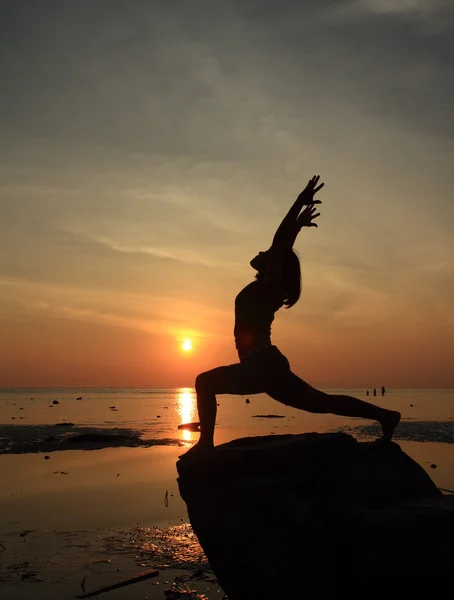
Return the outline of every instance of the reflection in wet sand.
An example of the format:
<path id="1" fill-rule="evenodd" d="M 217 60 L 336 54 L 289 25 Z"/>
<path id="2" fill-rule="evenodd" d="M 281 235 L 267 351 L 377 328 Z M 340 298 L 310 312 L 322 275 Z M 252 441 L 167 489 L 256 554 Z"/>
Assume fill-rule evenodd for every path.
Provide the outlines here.
<path id="1" fill-rule="evenodd" d="M 152 584 L 134 584 L 130 592 L 131 597 L 146 597 L 157 600 L 164 596 L 169 597 L 195 599 L 222 598 L 221 590 L 194 533 L 188 523 L 169 528 L 143 527 L 89 531 L 85 530 L 44 532 L 39 530 L 17 531 L 5 535 L 0 533 L 0 546 L 9 549 L 3 559 L 4 568 L 0 574 L 0 587 L 6 590 L 9 598 L 16 600 L 57 597 L 61 600 L 70 600 L 82 592 L 114 584 L 142 572 L 149 565 L 158 565 L 159 575 Z M 27 560 L 24 560 L 23 539 L 27 540 Z"/>
<path id="2" fill-rule="evenodd" d="M 191 569 L 200 568 L 210 569 L 206 557 L 190 525 L 184 524 L 167 528 L 153 527 L 144 527 L 138 526 L 134 528 L 117 531 L 110 537 L 104 540 L 109 553 L 115 553 L 128 554 L 139 559 L 142 567 Z"/>
<path id="3" fill-rule="evenodd" d="M 196 397 L 194 391 L 190 388 L 182 388 L 178 390 L 177 398 L 178 406 L 178 412 L 181 420 L 181 424 L 188 423 L 194 420 L 196 415 Z M 191 432 L 187 430 L 181 430 L 183 440 L 187 441 L 191 441 Z"/>

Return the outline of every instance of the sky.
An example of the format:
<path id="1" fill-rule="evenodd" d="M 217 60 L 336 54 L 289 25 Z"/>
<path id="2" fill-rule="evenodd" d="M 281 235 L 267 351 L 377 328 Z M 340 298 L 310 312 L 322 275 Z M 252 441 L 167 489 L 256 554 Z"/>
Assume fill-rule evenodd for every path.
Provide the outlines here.
<path id="1" fill-rule="evenodd" d="M 0 0 L 0 387 L 191 387 L 198 372 L 237 361 L 233 337 L 235 295 L 255 276 L 248 262 L 259 251 L 268 248 L 280 220 L 313 173 L 325 182 L 318 228 L 303 229 L 295 244 L 302 263 L 303 293 L 297 306 L 277 312 L 271 339 L 289 359 L 293 371 L 312 385 L 322 387 L 454 387 L 454 201 L 454 77 L 454 6 L 450 0 L 230 0 L 178 2 L 171 0 Z M 186 337 L 193 342 L 189 353 L 180 347 Z"/>

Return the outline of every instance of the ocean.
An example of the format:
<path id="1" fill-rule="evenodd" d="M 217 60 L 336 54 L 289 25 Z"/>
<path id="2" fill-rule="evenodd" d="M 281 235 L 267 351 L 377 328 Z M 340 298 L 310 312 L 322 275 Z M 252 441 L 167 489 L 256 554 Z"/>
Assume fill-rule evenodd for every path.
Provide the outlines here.
<path id="1" fill-rule="evenodd" d="M 178 425 L 197 420 L 196 399 L 193 388 L 160 389 L 116 389 L 112 388 L 80 389 L 41 389 L 0 389 L 0 452 L 6 452 L 8 440 L 15 437 L 15 431 L 38 428 L 42 431 L 59 424 L 72 423 L 77 427 L 104 429 L 120 428 L 134 432 L 147 439 L 167 439 L 169 443 L 190 443 L 198 438 L 199 434 L 178 430 Z M 254 435 L 331 431 L 346 427 L 362 436 L 375 436 L 375 428 L 365 428 L 366 423 L 358 419 L 348 419 L 332 415 L 314 415 L 285 406 L 273 400 L 264 394 L 249 396 L 249 404 L 244 396 L 219 395 L 216 437 L 217 444 L 239 437 Z M 454 389 L 405 389 L 387 390 L 383 398 L 377 391 L 378 397 L 366 396 L 366 390 L 352 389 L 331 389 L 324 392 L 336 394 L 347 394 L 402 412 L 402 422 L 396 433 L 395 441 L 406 441 L 449 444 L 453 442 L 454 400 Z M 20 444 L 15 451 L 21 452 Z"/>

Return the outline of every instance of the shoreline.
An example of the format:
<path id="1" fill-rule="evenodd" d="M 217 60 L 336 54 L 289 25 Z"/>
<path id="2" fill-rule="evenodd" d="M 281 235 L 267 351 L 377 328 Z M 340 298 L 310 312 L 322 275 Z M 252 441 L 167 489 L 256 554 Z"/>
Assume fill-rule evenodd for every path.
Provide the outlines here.
<path id="1" fill-rule="evenodd" d="M 169 437 L 148 437 L 151 430 L 138 427 L 118 427 L 114 424 L 99 426 L 78 425 L 63 421 L 52 425 L 40 424 L 36 425 L 20 424 L 0 424 L 0 455 L 12 454 L 45 453 L 80 450 L 98 450 L 113 447 L 139 447 L 148 448 L 154 446 L 172 446 L 180 448 L 188 448 L 195 439 L 191 440 Z M 432 421 L 403 418 L 393 436 L 394 441 L 418 442 L 423 443 L 430 442 L 454 444 L 454 420 L 436 420 Z M 359 438 L 372 439 L 380 436 L 379 427 L 375 424 L 344 425 L 331 430 L 349 433 Z M 251 417 L 268 418 L 285 418 L 279 415 L 255 415 Z M 287 433 L 294 433 L 293 429 Z"/>

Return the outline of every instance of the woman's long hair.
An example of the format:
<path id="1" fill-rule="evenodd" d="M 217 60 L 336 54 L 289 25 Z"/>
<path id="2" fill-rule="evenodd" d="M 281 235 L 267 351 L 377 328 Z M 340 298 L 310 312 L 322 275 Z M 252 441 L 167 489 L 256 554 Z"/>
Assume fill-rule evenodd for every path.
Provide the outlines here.
<path id="1" fill-rule="evenodd" d="M 286 308 L 290 308 L 297 302 L 300 297 L 302 289 L 302 283 L 300 262 L 297 253 L 292 249 L 285 253 L 283 260 L 283 277 L 284 299 L 283 303 Z"/>
<path id="2" fill-rule="evenodd" d="M 286 308 L 290 308 L 297 302 L 300 297 L 302 289 L 302 281 L 300 263 L 299 258 L 295 250 L 291 249 L 284 253 L 282 260 L 282 276 L 283 298 L 283 304 Z M 265 275 L 266 262 L 263 262 L 260 269 L 257 272 L 256 279 L 261 280 Z"/>

